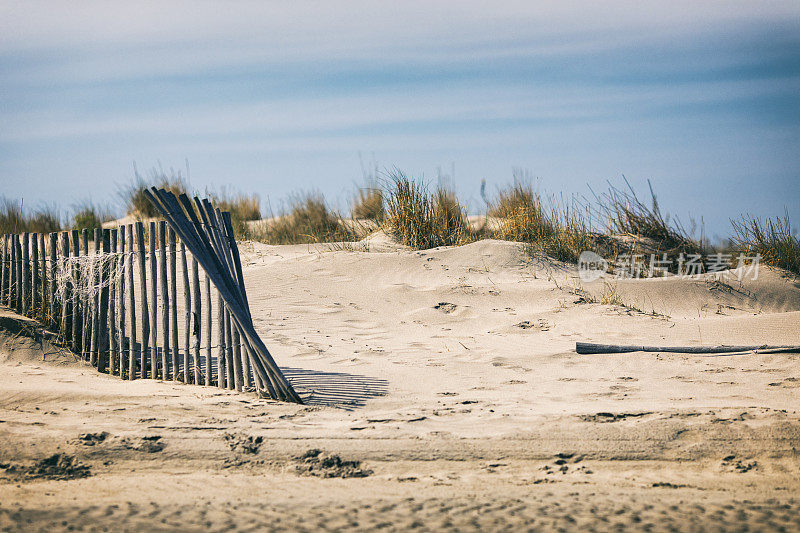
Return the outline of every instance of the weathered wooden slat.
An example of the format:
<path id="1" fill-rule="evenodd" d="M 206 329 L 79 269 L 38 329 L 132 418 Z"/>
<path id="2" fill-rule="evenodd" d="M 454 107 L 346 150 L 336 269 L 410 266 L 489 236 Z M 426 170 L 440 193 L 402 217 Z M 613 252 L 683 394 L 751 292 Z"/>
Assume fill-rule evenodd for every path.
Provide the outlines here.
<path id="1" fill-rule="evenodd" d="M 128 352 L 126 344 L 128 341 L 126 334 L 127 330 L 126 323 L 126 296 L 125 292 L 126 278 L 126 229 L 124 225 L 118 228 L 118 250 L 119 256 L 117 260 L 119 272 L 119 278 L 117 282 L 117 312 L 118 346 L 119 372 L 120 377 L 124 379 L 128 377 Z"/>
<path id="2" fill-rule="evenodd" d="M 225 355 L 227 375 L 226 381 L 229 390 L 240 390 L 240 383 L 237 379 L 237 375 L 233 358 L 233 352 L 232 331 L 231 316 L 230 309 L 226 305 L 225 324 L 225 328 L 226 350 Z"/>
<path id="3" fill-rule="evenodd" d="M 140 296 L 142 315 L 142 338 L 139 356 L 140 356 L 140 375 L 143 379 L 148 377 L 147 363 L 148 351 L 150 347 L 150 317 L 148 301 L 146 260 L 147 256 L 147 251 L 145 247 L 144 230 L 143 222 L 136 222 L 135 227 L 137 247 L 137 255 L 140 285 Z M 150 376 L 154 377 L 151 372 Z"/>
<path id="4" fill-rule="evenodd" d="M 17 307 L 17 295 L 19 291 L 18 285 L 19 281 L 17 267 L 18 263 L 17 236 L 13 234 L 9 236 L 10 259 L 9 270 L 9 307 L 16 309 Z"/>
<path id="5" fill-rule="evenodd" d="M 39 261 L 38 238 L 38 234 L 33 232 L 30 236 L 31 242 L 31 290 L 30 294 L 31 298 L 31 303 L 32 317 L 40 318 L 41 312 L 38 305 L 39 301 L 38 295 L 39 293 L 39 276 L 40 270 Z"/>
<path id="6" fill-rule="evenodd" d="M 50 325 L 55 327 L 59 322 L 59 315 L 62 312 L 56 295 L 57 261 L 57 233 L 53 232 L 49 234 L 50 278 L 51 279 L 50 292 L 49 296 L 51 312 Z"/>
<path id="7" fill-rule="evenodd" d="M 108 323 L 107 319 L 109 311 L 109 285 L 108 280 L 110 274 L 107 261 L 103 260 L 100 270 L 101 285 L 99 306 L 98 313 L 98 361 L 97 368 L 99 372 L 108 372 L 110 354 L 109 347 Z M 106 257 L 110 250 L 110 230 L 102 229 L 102 252 Z"/>
<path id="8" fill-rule="evenodd" d="M 196 259 L 192 258 L 192 295 L 191 302 L 187 301 L 187 307 L 190 302 L 193 306 L 191 314 L 187 312 L 187 326 L 186 330 L 187 336 L 187 352 L 189 345 L 189 335 L 193 333 L 194 341 L 193 345 L 194 351 L 194 371 L 193 375 L 195 384 L 201 384 L 200 348 L 202 323 L 201 316 L 202 312 L 201 295 L 199 276 L 199 265 Z M 192 332 L 190 329 L 189 324 L 192 318 L 194 327 Z"/>
<path id="9" fill-rule="evenodd" d="M 83 326 L 81 334 L 82 358 L 88 360 L 90 356 L 90 346 L 91 314 L 91 300 L 88 299 L 83 302 L 82 311 L 82 324 Z M 88 262 L 89 250 L 89 230 L 85 227 L 82 231 L 82 253 Z"/>
<path id="10" fill-rule="evenodd" d="M 23 315 L 28 316 L 29 312 L 30 298 L 30 260 L 29 237 L 29 232 L 24 232 L 22 236 L 22 303 L 21 307 Z"/>
<path id="11" fill-rule="evenodd" d="M 49 282 L 47 274 L 47 258 L 45 244 L 45 233 L 40 233 L 38 238 L 39 244 L 40 266 L 39 264 L 40 271 L 41 289 L 40 293 L 41 303 L 41 320 L 43 324 L 47 324 L 49 319 Z"/>
<path id="12" fill-rule="evenodd" d="M 237 391 L 242 391 L 244 386 L 242 360 L 242 356 L 240 334 L 239 336 L 238 328 L 233 327 L 231 337 L 232 337 L 233 355 L 235 375 L 234 379 Z"/>
<path id="13" fill-rule="evenodd" d="M 158 304 L 158 274 L 156 252 L 156 222 L 150 222 L 149 227 L 149 247 L 150 253 L 149 258 L 150 262 L 151 292 L 150 326 L 151 338 L 151 378 L 158 379 L 159 374 L 158 371 L 158 344 L 157 340 L 158 334 L 157 314 Z"/>
<path id="14" fill-rule="evenodd" d="M 60 333 L 66 345 L 70 345 L 72 332 L 72 316 L 73 312 L 72 303 L 72 284 L 69 280 L 65 285 L 62 299 L 61 308 L 62 312 Z M 62 269 L 68 269 L 67 262 L 70 256 L 69 235 L 68 231 L 60 233 L 60 243 L 62 259 Z"/>
<path id="15" fill-rule="evenodd" d="M 108 372 L 113 375 L 119 371 L 120 367 L 118 357 L 119 352 L 118 347 L 116 312 L 117 303 L 116 292 L 117 287 L 114 281 L 114 276 L 116 272 L 116 260 L 118 233 L 116 229 L 109 229 L 109 251 L 111 255 L 108 260 L 108 291 L 109 297 L 107 318 L 109 350 L 109 363 Z"/>
<path id="16" fill-rule="evenodd" d="M 169 310 L 169 286 L 167 272 L 167 251 L 166 228 L 166 222 L 158 221 L 160 282 L 162 311 L 162 321 L 161 366 L 162 364 L 161 377 L 162 380 L 167 380 L 169 376 L 169 349 L 170 345 Z"/>
<path id="17" fill-rule="evenodd" d="M 134 255 L 134 224 L 127 224 L 127 238 L 129 250 L 127 256 L 126 263 L 126 269 L 128 285 L 128 303 L 131 328 L 128 346 L 128 376 L 131 380 L 136 379 L 136 370 L 137 354 L 135 350 L 137 342 L 137 323 L 134 279 L 134 268 L 135 264 Z M 144 366 L 143 363 L 140 368 L 143 370 Z"/>
<path id="18" fill-rule="evenodd" d="M 7 290 L 8 258 L 8 235 L 4 234 L 2 236 L 2 263 L 0 267 L 0 304 L 7 305 L 8 300 L 7 297 Z"/>
<path id="19" fill-rule="evenodd" d="M 17 278 L 17 251 L 15 241 L 15 235 L 8 235 L 9 260 L 8 271 L 7 275 L 8 279 L 8 290 L 7 303 L 10 308 L 16 308 Z"/>
<path id="20" fill-rule="evenodd" d="M 225 361 L 226 340 L 225 337 L 225 305 L 222 297 L 217 291 L 218 329 L 218 341 L 217 364 L 218 378 L 217 383 L 219 388 L 227 388 L 227 373 Z"/>
<path id="21" fill-rule="evenodd" d="M 77 290 L 73 290 L 72 299 L 72 312 L 71 345 L 74 353 L 80 353 L 81 347 L 81 340 L 82 314 L 83 302 L 80 301 L 80 296 Z M 80 257 L 80 253 L 79 230 L 71 230 L 72 248 L 72 257 Z M 81 273 L 78 265 L 76 264 L 73 269 L 73 277 L 79 287 L 80 277 Z"/>
<path id="22" fill-rule="evenodd" d="M 93 366 L 97 367 L 99 363 L 101 342 L 100 337 L 100 325 L 101 321 L 100 316 L 100 296 L 99 292 L 94 291 L 93 301 L 91 315 L 91 341 L 90 362 Z M 96 256 L 102 253 L 102 229 L 95 227 L 94 234 L 94 255 Z M 91 282 L 96 286 L 101 280 L 101 273 L 98 267 L 92 271 L 92 278 Z M 95 265 L 100 265 L 96 261 Z"/>
<path id="23" fill-rule="evenodd" d="M 184 316 L 184 340 L 183 369 L 183 379 L 184 383 L 191 383 L 190 372 L 190 347 L 192 302 L 189 277 L 187 258 L 186 254 L 185 243 L 181 241 L 179 250 L 180 250 L 184 297 L 184 305 L 185 309 Z M 193 367 L 196 367 L 197 361 L 195 360 Z M 195 378 L 194 383 L 198 383 Z"/>
<path id="24" fill-rule="evenodd" d="M 212 311 L 211 288 L 210 278 L 205 274 L 205 289 L 207 306 L 206 317 L 206 342 L 205 375 L 205 385 L 210 387 L 212 380 L 212 365 L 211 361 L 212 355 Z"/>
<path id="25" fill-rule="evenodd" d="M 173 381 L 179 381 L 180 376 L 179 367 L 179 345 L 177 315 L 177 283 L 176 238 L 174 230 L 168 227 L 169 257 L 170 297 L 170 327 L 172 375 Z"/>

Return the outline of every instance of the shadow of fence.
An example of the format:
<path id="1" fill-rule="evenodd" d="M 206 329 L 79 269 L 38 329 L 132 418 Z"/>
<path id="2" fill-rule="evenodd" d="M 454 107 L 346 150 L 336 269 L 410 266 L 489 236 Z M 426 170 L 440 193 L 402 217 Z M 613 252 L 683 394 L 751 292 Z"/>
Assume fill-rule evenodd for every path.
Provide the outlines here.
<path id="1" fill-rule="evenodd" d="M 341 408 L 349 410 L 364 406 L 367 400 L 386 395 L 388 391 L 388 380 L 353 374 L 338 372 L 326 372 L 281 366 L 281 370 L 306 405 L 321 405 Z"/>

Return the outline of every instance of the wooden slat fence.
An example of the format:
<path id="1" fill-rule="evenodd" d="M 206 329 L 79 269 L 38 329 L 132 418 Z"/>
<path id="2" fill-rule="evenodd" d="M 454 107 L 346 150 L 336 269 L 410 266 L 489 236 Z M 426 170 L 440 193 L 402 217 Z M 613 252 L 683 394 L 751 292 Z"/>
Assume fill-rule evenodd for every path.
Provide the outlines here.
<path id="1" fill-rule="evenodd" d="M 36 320 L 59 335 L 63 345 L 101 371 L 127 380 L 151 378 L 240 390 L 257 390 L 276 399 L 299 401 L 290 385 L 275 383 L 286 378 L 264 375 L 263 365 L 255 355 L 256 346 L 248 329 L 249 310 L 237 307 L 233 318 L 227 301 L 247 301 L 239 264 L 236 300 L 220 292 L 217 281 L 205 271 L 208 259 L 194 256 L 191 245 L 178 237 L 171 223 L 162 221 L 146 226 L 139 222 L 113 229 L 70 231 L 49 234 L 27 233 L 0 236 L 0 304 Z M 233 268 L 240 258 L 232 231 L 224 216 L 206 220 L 209 238 L 218 239 L 211 247 L 224 251 Z"/>

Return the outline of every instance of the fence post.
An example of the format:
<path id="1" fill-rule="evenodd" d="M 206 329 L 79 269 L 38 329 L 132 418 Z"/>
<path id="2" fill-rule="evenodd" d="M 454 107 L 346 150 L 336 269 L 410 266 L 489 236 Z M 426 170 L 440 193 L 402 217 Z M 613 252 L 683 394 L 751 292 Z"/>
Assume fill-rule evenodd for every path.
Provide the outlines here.
<path id="1" fill-rule="evenodd" d="M 217 291 L 218 311 L 218 342 L 217 363 L 218 387 L 223 388 L 227 388 L 227 376 L 225 355 L 226 351 L 225 322 L 225 308 L 224 301 L 219 291 Z"/>
<path id="2" fill-rule="evenodd" d="M 127 355 L 128 351 L 125 346 L 126 338 L 126 303 L 125 299 L 126 253 L 125 225 L 119 227 L 118 232 L 118 249 L 119 255 L 116 260 L 118 265 L 117 268 L 119 277 L 117 283 L 117 302 L 118 310 L 117 325 L 119 341 L 118 339 L 118 346 L 119 372 L 121 379 L 125 379 L 129 365 Z"/>
<path id="3" fill-rule="evenodd" d="M 47 264 L 44 232 L 40 233 L 39 236 L 40 264 L 41 290 L 41 297 L 42 321 L 45 325 L 47 322 L 48 314 L 47 310 L 49 303 L 48 293 Z"/>
<path id="4" fill-rule="evenodd" d="M 134 237 L 133 224 L 127 225 L 127 240 L 129 244 L 127 267 L 128 282 L 129 310 L 131 329 L 129 344 L 128 363 L 129 361 L 129 379 L 134 380 L 136 377 L 135 366 L 136 368 L 135 348 L 137 341 L 136 301 L 135 300 L 134 273 Z"/>
<path id="5" fill-rule="evenodd" d="M 209 276 L 205 273 L 205 288 L 207 305 L 206 320 L 206 352 L 205 369 L 206 373 L 205 380 L 205 385 L 210 387 L 212 378 L 212 368 L 211 364 L 212 350 L 212 314 L 211 291 L 211 285 Z"/>
<path id="6" fill-rule="evenodd" d="M 17 261 L 16 268 L 17 272 L 16 281 L 16 308 L 17 312 L 22 313 L 23 307 L 23 268 L 24 260 L 22 252 L 22 236 L 18 234 L 15 235 L 16 257 Z"/>
<path id="7" fill-rule="evenodd" d="M 156 222 L 150 222 L 149 227 L 150 270 L 151 278 L 151 315 L 150 319 L 151 343 L 151 377 L 158 380 L 158 348 L 157 339 L 158 335 L 157 324 L 157 318 L 158 298 L 157 294 L 158 288 L 158 278 L 157 274 L 158 268 L 156 254 Z"/>
<path id="8" fill-rule="evenodd" d="M 56 283 L 57 277 L 57 233 L 53 232 L 49 234 L 50 277 L 51 281 L 49 299 L 50 297 L 51 317 L 50 324 L 55 327 L 60 323 L 60 314 L 62 311 L 57 299 L 56 291 L 57 291 Z"/>
<path id="9" fill-rule="evenodd" d="M 30 302 L 29 298 L 30 290 L 30 260 L 29 237 L 29 233 L 24 231 L 22 238 L 22 314 L 28 317 L 28 307 Z"/>
<path id="10" fill-rule="evenodd" d="M 179 367 L 179 346 L 177 316 L 177 267 L 176 244 L 176 236 L 173 229 L 169 226 L 168 230 L 169 256 L 170 304 L 170 313 L 171 327 L 170 332 L 171 348 L 172 376 L 173 381 L 178 381 L 180 376 Z"/>
<path id="11" fill-rule="evenodd" d="M 77 288 L 80 288 L 80 278 L 82 274 L 80 271 L 80 261 L 77 261 L 72 268 L 73 278 L 75 281 L 75 287 L 73 287 L 72 310 L 72 331 L 71 335 L 73 352 L 78 354 L 81 347 L 80 329 L 83 322 L 82 311 L 85 305 L 83 301 L 80 301 Z M 76 258 L 80 258 L 80 253 L 79 230 L 72 230 L 71 234 L 72 242 L 72 255 Z"/>
<path id="12" fill-rule="evenodd" d="M 93 306 L 91 299 L 91 291 L 89 291 L 82 305 L 82 326 L 81 338 L 82 356 L 84 360 L 88 360 L 91 349 L 90 345 L 90 332 L 92 325 L 91 318 L 91 314 Z M 85 227 L 82 231 L 83 255 L 88 266 L 90 260 L 89 257 L 89 230 Z M 93 281 L 88 279 L 83 282 L 88 286 L 91 287 Z M 92 271 L 87 268 L 83 274 L 88 276 Z"/>
<path id="13" fill-rule="evenodd" d="M 147 378 L 147 359 L 149 344 L 150 329 L 149 322 L 149 312 L 147 288 L 146 277 L 146 253 L 144 235 L 144 228 L 142 222 L 136 222 L 135 226 L 137 246 L 138 253 L 137 257 L 139 269 L 140 287 L 140 293 L 142 316 L 142 339 L 140 349 L 140 375 L 142 379 Z"/>
<path id="14" fill-rule="evenodd" d="M 119 367 L 117 344 L 116 313 L 116 288 L 114 279 L 116 272 L 117 229 L 109 229 L 109 251 L 111 255 L 107 259 L 108 308 L 107 319 L 109 352 L 108 353 L 108 374 L 113 375 Z"/>
<path id="15" fill-rule="evenodd" d="M 187 261 L 185 243 L 181 240 L 180 247 L 182 274 L 184 289 L 184 304 L 185 308 L 184 317 L 184 343 L 183 366 L 183 379 L 184 383 L 190 383 L 189 365 L 190 351 L 191 317 L 192 305 Z M 196 373 L 197 365 L 197 361 L 195 358 L 194 366 Z M 197 378 L 193 381 L 197 384 Z"/>
<path id="16" fill-rule="evenodd" d="M 96 290 L 92 290 L 92 296 L 93 302 L 91 320 L 91 344 L 90 363 L 94 366 L 98 367 L 100 356 L 100 293 Z M 97 287 L 101 279 L 101 275 L 98 269 L 101 264 L 96 256 L 100 254 L 102 249 L 102 230 L 99 228 L 95 228 L 94 235 L 94 250 L 93 267 L 90 273 L 92 277 L 90 283 Z"/>
<path id="17" fill-rule="evenodd" d="M 241 346 L 241 341 L 236 323 L 233 321 L 231 325 L 232 349 L 233 347 L 232 354 L 234 364 L 236 391 L 242 391 L 244 386 Z"/>
<path id="18" fill-rule="evenodd" d="M 67 280 L 65 283 L 61 306 L 62 312 L 60 333 L 61 333 L 65 345 L 69 345 L 69 338 L 71 334 L 71 327 L 73 310 L 72 309 L 72 298 L 71 281 Z M 69 240 L 68 232 L 62 232 L 61 236 L 62 268 L 66 269 L 68 260 L 70 255 Z"/>
<path id="19" fill-rule="evenodd" d="M 166 221 L 159 221 L 158 226 L 160 270 L 160 281 L 162 301 L 162 357 L 161 355 L 162 371 L 161 373 L 163 381 L 168 379 L 168 355 L 170 342 L 169 319 L 169 298 L 168 289 L 166 243 Z"/>
<path id="20" fill-rule="evenodd" d="M 200 354 L 200 343 L 202 323 L 201 318 L 201 313 L 202 309 L 200 288 L 198 263 L 194 257 L 192 257 L 192 297 L 193 309 L 191 313 L 187 310 L 187 352 L 189 345 L 188 334 L 190 330 L 188 323 L 188 319 L 194 318 L 194 383 L 199 385 L 201 381 Z M 189 299 L 187 297 L 187 305 Z"/>
<path id="21" fill-rule="evenodd" d="M 100 271 L 101 282 L 100 299 L 98 314 L 98 364 L 97 366 L 98 372 L 107 372 L 110 361 L 109 360 L 111 355 L 109 341 L 107 317 L 109 313 L 109 271 L 107 258 L 109 253 L 110 237 L 110 230 L 102 229 L 102 248 L 103 258 L 101 261 L 102 267 Z"/>
<path id="22" fill-rule="evenodd" d="M 241 381 L 240 377 L 241 373 L 241 369 L 240 362 L 238 366 L 234 356 L 233 333 L 233 327 L 230 310 L 226 308 L 226 341 L 227 345 L 226 356 L 226 363 L 228 374 L 228 387 L 231 391 L 232 389 L 241 390 Z"/>
<path id="23" fill-rule="evenodd" d="M 38 297 L 37 299 L 39 280 L 39 266 L 38 237 L 38 233 L 31 233 L 30 237 L 31 255 L 31 289 L 30 293 L 31 307 L 31 317 L 34 318 L 39 316 L 39 310 L 37 305 Z"/>
<path id="24" fill-rule="evenodd" d="M 5 305 L 7 301 L 6 296 L 7 296 L 6 287 L 6 278 L 8 270 L 6 265 L 8 256 L 7 251 L 8 253 L 8 236 L 5 234 L 2 235 L 3 244 L 2 242 L 2 263 L 0 267 L 0 304 Z"/>

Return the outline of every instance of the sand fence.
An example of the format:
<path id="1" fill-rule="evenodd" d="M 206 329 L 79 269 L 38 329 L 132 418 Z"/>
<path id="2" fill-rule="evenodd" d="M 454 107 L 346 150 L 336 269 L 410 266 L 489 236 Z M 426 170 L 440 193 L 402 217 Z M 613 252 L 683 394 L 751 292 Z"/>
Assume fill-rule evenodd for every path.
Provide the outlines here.
<path id="1" fill-rule="evenodd" d="M 302 403 L 255 331 L 249 309 L 238 250 L 229 213 L 213 208 L 208 200 L 190 199 L 153 188 L 148 195 L 167 221 L 128 224 L 116 229 L 75 230 L 57 233 L 26 233 L 0 236 L 0 303 L 58 333 L 63 344 L 100 371 L 128 380 L 150 378 L 239 390 L 254 390 L 275 399 Z"/>

